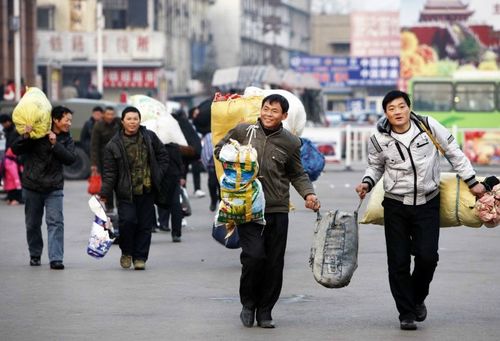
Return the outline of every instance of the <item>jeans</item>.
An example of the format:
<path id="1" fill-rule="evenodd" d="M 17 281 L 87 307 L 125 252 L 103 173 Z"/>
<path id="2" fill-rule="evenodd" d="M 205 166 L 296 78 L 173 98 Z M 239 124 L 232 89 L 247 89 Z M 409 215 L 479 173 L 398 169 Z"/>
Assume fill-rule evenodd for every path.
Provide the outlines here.
<path id="1" fill-rule="evenodd" d="M 43 243 L 41 227 L 45 207 L 45 218 L 48 234 L 48 251 L 49 261 L 63 261 L 64 251 L 64 229 L 63 206 L 63 190 L 57 190 L 45 193 L 42 193 L 23 188 L 23 194 L 25 202 L 25 220 L 29 252 L 31 257 L 40 257 L 43 249 Z"/>

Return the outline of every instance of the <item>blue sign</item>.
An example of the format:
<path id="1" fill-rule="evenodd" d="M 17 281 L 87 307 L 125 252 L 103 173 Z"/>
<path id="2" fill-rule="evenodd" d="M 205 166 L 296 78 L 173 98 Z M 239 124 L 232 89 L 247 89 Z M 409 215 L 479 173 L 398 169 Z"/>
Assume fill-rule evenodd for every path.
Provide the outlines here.
<path id="1" fill-rule="evenodd" d="M 325 88 L 337 87 L 364 86 L 396 86 L 399 76 L 399 56 L 389 57 L 333 57 L 296 55 L 290 57 L 290 68 L 296 72 L 312 74 L 320 83 Z"/>

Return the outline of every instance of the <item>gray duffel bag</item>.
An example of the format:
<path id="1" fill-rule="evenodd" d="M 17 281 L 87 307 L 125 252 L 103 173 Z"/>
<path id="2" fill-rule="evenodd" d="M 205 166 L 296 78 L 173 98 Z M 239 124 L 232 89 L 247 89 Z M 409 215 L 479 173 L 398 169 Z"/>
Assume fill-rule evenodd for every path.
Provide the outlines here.
<path id="1" fill-rule="evenodd" d="M 338 211 L 329 211 L 323 215 L 318 212 L 309 262 L 315 279 L 318 283 L 328 288 L 340 288 L 348 285 L 357 266 L 358 244 L 358 211 L 362 201 L 353 213 Z"/>

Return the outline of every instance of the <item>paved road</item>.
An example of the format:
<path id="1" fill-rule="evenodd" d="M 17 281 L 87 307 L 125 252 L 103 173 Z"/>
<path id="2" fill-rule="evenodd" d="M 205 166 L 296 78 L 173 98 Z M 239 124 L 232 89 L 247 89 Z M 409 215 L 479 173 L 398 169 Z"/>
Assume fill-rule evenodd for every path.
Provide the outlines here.
<path id="1" fill-rule="evenodd" d="M 307 264 L 315 215 L 305 210 L 297 194 L 293 198 L 296 208 L 291 217 L 282 296 L 274 312 L 277 329 L 243 328 L 239 320 L 238 282 L 240 268 L 238 251 L 225 249 L 210 238 L 211 215 L 208 209 L 208 198 L 192 199 L 195 216 L 188 218 L 189 227 L 184 230 L 183 243 L 173 244 L 168 233 L 158 233 L 154 235 L 146 271 L 123 270 L 119 266 L 120 249 L 114 246 L 105 258 L 98 261 L 86 255 L 85 251 L 92 216 L 87 207 L 86 182 L 67 182 L 65 193 L 65 271 L 50 271 L 45 248 L 41 267 L 30 267 L 25 237 L 23 207 L 10 207 L 0 202 L 0 340 L 236 340 L 398 340 L 402 339 L 435 340 L 500 340 L 500 228 L 493 229 L 451 228 L 441 230 L 440 261 L 427 302 L 429 314 L 417 331 L 407 332 L 400 331 L 395 307 L 388 287 L 383 229 L 376 226 L 360 226 L 359 266 L 350 285 L 342 289 L 326 289 L 315 283 Z M 361 176 L 361 167 L 352 172 L 344 172 L 339 167 L 329 166 L 327 172 L 315 183 L 324 208 L 353 210 L 358 201 L 352 189 Z M 488 174 L 500 174 L 499 169 L 488 169 Z"/>

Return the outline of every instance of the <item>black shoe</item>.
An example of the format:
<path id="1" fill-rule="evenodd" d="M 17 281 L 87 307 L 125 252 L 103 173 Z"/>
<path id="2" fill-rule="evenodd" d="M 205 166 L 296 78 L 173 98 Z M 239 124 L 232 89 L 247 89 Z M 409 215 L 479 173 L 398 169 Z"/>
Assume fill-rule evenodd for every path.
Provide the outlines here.
<path id="1" fill-rule="evenodd" d="M 159 229 L 160 231 L 169 232 L 172 230 L 167 226 L 160 226 Z"/>
<path id="2" fill-rule="evenodd" d="M 64 269 L 64 265 L 62 261 L 51 261 L 50 264 L 50 268 L 56 270 L 62 270 Z"/>
<path id="3" fill-rule="evenodd" d="M 258 326 L 262 328 L 275 328 L 275 325 L 273 320 L 262 320 L 257 322 Z"/>
<path id="4" fill-rule="evenodd" d="M 152 233 L 156 233 L 157 232 L 157 228 L 156 227 L 152 227 L 151 231 Z"/>
<path id="5" fill-rule="evenodd" d="M 30 257 L 30 266 L 40 266 L 41 264 L 41 262 L 40 257 Z"/>
<path id="6" fill-rule="evenodd" d="M 415 308 L 416 312 L 416 320 L 417 322 L 421 322 L 425 320 L 427 315 L 427 311 L 425 303 L 420 303 L 422 304 L 417 304 Z"/>
<path id="7" fill-rule="evenodd" d="M 174 243 L 178 243 L 181 242 L 181 237 L 179 236 L 172 236 L 172 240 Z"/>
<path id="8" fill-rule="evenodd" d="M 405 319 L 400 322 L 400 329 L 403 330 L 416 330 L 417 328 L 417 326 L 414 320 L 412 319 Z"/>
<path id="9" fill-rule="evenodd" d="M 214 212 L 216 208 L 216 203 L 211 203 L 209 207 L 209 210 L 212 212 Z"/>
<path id="10" fill-rule="evenodd" d="M 240 312 L 240 317 L 241 321 L 245 327 L 249 327 L 247 328 L 253 327 L 254 323 L 255 315 L 255 309 L 252 309 L 247 307 L 243 307 L 241 313 Z"/>

